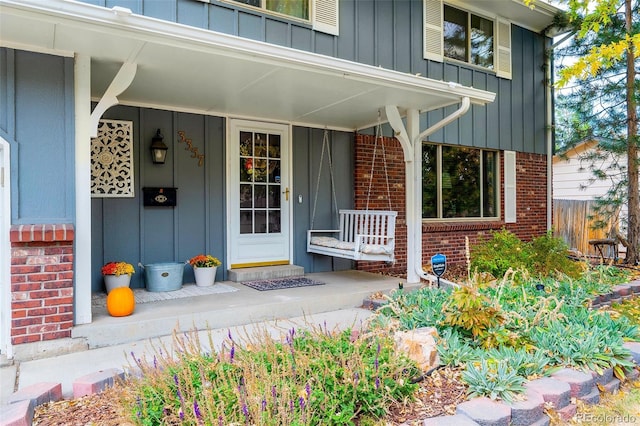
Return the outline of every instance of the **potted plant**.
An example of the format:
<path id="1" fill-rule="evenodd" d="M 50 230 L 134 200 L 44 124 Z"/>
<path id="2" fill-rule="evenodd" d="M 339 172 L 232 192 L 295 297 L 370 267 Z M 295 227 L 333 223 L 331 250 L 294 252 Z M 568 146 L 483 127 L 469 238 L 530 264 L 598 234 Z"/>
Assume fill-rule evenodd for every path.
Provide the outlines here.
<path id="1" fill-rule="evenodd" d="M 124 287 L 128 287 L 130 283 L 131 275 L 135 273 L 135 271 L 132 264 L 120 261 L 121 262 L 107 262 L 101 269 L 102 274 L 104 277 L 105 284 L 108 294 L 113 288 Z"/>
<path id="2" fill-rule="evenodd" d="M 197 286 L 210 286 L 214 284 L 217 267 L 221 265 L 220 260 L 210 255 L 200 254 L 189 259 L 189 263 L 193 268 Z"/>

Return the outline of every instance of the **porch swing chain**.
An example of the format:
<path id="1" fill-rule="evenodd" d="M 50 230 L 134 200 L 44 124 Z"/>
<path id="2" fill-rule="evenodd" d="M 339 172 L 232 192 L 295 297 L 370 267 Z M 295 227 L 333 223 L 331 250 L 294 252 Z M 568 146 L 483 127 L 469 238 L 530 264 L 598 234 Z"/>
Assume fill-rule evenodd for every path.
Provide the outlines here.
<path id="1" fill-rule="evenodd" d="M 314 229 L 314 224 L 318 197 L 320 180 L 324 161 L 325 150 L 326 148 L 328 161 L 331 182 L 331 186 L 332 194 L 336 217 L 338 217 L 338 211 L 337 200 L 335 190 L 334 178 L 331 155 L 328 137 L 328 131 L 325 127 L 323 137 L 323 142 L 317 179 L 315 193 L 314 202 L 311 221 L 311 229 Z"/>
<path id="2" fill-rule="evenodd" d="M 368 190 L 367 195 L 366 208 L 365 210 L 369 211 L 369 203 L 373 179 L 374 168 L 376 163 L 376 157 L 378 141 L 379 139 L 381 141 L 382 153 L 384 169 L 384 174 L 386 182 L 387 192 L 387 196 L 389 211 L 393 210 L 392 209 L 390 195 L 390 188 L 387 169 L 386 153 L 385 149 L 384 142 L 382 135 L 382 127 L 380 121 L 380 111 L 378 114 L 378 123 L 376 127 L 376 132 L 373 155 L 371 166 L 370 176 Z"/>

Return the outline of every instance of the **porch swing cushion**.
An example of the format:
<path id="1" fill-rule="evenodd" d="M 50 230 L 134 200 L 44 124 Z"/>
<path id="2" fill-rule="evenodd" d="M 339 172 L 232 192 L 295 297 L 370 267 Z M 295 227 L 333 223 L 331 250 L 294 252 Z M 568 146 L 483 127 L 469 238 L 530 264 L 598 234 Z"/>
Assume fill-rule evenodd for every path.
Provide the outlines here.
<path id="1" fill-rule="evenodd" d="M 351 242 L 341 241 L 334 237 L 317 236 L 315 237 L 311 237 L 310 242 L 311 245 L 315 245 L 343 250 L 347 250 L 354 251 L 356 246 L 355 242 Z M 389 245 L 363 244 L 360 248 L 360 252 L 367 254 L 393 254 L 393 247 Z M 340 232 L 336 230 L 335 232 Z"/>
<path id="2" fill-rule="evenodd" d="M 390 211 L 373 211 L 339 210 L 340 229 L 330 230 L 308 230 L 308 237 L 307 252 L 358 260 L 385 261 L 393 261 L 394 257 L 395 235 L 395 219 L 398 212 Z M 325 234 L 337 234 L 338 238 Z"/>

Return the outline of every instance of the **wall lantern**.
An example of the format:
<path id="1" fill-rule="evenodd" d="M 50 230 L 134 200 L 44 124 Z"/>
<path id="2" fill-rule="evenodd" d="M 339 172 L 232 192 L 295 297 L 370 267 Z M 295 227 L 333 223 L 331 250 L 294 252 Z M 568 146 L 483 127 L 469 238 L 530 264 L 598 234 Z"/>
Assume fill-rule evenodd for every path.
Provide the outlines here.
<path id="1" fill-rule="evenodd" d="M 152 142 L 150 148 L 151 150 L 153 163 L 158 164 L 165 164 L 166 155 L 168 150 L 168 146 L 163 142 L 163 136 L 158 128 L 156 135 L 152 138 Z"/>

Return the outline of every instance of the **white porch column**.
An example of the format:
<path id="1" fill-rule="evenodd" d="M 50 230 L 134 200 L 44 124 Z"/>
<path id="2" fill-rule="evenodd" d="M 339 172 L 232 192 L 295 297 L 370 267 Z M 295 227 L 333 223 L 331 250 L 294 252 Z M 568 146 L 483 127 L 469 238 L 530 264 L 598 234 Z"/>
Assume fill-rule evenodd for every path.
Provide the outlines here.
<path id="1" fill-rule="evenodd" d="M 91 306 L 91 191 L 90 187 L 91 171 L 91 158 L 90 135 L 91 130 L 90 57 L 85 55 L 76 54 L 74 67 L 75 81 L 74 89 L 75 93 L 75 237 L 74 259 L 75 261 L 74 288 L 75 307 L 74 324 L 80 324 L 90 323 L 92 319 Z"/>
<path id="2" fill-rule="evenodd" d="M 411 162 L 405 160 L 406 174 L 406 208 L 407 230 L 407 281 L 410 283 L 419 283 L 421 278 L 417 272 L 417 265 L 422 265 L 422 237 L 418 238 L 422 233 L 422 211 L 421 207 L 422 201 L 422 192 L 421 174 L 422 156 L 421 141 L 417 141 L 419 133 L 419 111 L 410 108 L 406 113 L 407 122 L 406 129 L 408 138 L 411 144 L 413 157 Z"/>

